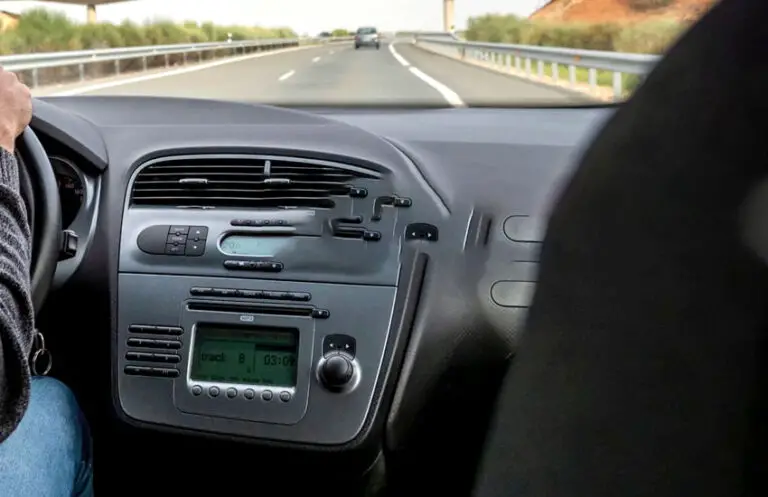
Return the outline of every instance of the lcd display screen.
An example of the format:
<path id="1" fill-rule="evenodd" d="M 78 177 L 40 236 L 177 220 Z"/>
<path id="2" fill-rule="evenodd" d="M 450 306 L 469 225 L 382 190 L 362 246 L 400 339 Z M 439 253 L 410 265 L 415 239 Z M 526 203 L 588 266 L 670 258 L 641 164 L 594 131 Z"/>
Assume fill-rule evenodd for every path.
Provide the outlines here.
<path id="1" fill-rule="evenodd" d="M 291 239 L 286 237 L 241 235 L 233 234 L 223 238 L 220 243 L 220 249 L 224 254 L 260 257 L 273 257 L 277 255 L 290 243 Z"/>
<path id="2" fill-rule="evenodd" d="M 291 387 L 296 386 L 298 350 L 298 331 L 294 329 L 238 327 L 207 324 L 200 323 L 196 327 L 190 376 L 192 380 L 258 385 Z"/>

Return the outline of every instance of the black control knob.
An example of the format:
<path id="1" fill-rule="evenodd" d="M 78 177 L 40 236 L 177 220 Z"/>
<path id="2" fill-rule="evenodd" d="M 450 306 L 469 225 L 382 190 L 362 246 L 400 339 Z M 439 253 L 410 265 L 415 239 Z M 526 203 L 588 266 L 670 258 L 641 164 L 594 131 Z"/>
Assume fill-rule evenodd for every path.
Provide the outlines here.
<path id="1" fill-rule="evenodd" d="M 342 388 L 350 382 L 354 372 L 354 366 L 351 360 L 342 354 L 335 354 L 326 358 L 321 367 L 320 366 L 319 376 L 323 385 L 332 390 L 337 390 Z"/>

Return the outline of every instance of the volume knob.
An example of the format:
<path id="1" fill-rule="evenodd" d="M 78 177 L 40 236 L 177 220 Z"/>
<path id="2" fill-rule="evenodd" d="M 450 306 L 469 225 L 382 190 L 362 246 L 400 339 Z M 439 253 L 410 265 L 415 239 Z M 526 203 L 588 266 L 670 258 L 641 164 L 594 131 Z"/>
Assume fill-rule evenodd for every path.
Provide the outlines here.
<path id="1" fill-rule="evenodd" d="M 345 355 L 339 354 L 335 354 L 326 358 L 322 364 L 319 371 L 319 377 L 324 386 L 331 390 L 339 390 L 349 383 L 354 373 L 354 364 Z"/>

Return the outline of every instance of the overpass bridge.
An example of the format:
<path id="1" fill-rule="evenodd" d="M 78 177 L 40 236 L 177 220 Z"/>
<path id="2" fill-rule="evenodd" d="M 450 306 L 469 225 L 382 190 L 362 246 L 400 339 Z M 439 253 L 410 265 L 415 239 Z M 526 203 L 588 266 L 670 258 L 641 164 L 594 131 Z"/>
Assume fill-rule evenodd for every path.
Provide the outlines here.
<path id="1" fill-rule="evenodd" d="M 82 5 L 86 7 L 86 19 L 88 23 L 93 23 L 97 21 L 96 9 L 97 5 L 101 5 L 132 1 L 130 0 L 39 0 L 48 3 L 60 3 Z"/>

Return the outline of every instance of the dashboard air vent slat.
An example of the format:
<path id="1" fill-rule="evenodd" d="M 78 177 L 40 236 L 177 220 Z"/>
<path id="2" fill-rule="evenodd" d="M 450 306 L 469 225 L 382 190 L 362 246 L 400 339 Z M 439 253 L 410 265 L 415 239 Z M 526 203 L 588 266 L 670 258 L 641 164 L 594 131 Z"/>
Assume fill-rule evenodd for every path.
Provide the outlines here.
<path id="1" fill-rule="evenodd" d="M 381 177 L 379 173 L 345 165 L 314 160 L 282 157 L 212 158 L 171 158 L 148 166 L 141 170 L 134 181 L 131 193 L 131 204 L 149 206 L 257 208 L 280 208 L 303 207 L 332 208 L 335 204 L 334 198 L 348 195 L 356 182 L 362 179 L 375 180 Z"/>

